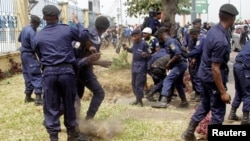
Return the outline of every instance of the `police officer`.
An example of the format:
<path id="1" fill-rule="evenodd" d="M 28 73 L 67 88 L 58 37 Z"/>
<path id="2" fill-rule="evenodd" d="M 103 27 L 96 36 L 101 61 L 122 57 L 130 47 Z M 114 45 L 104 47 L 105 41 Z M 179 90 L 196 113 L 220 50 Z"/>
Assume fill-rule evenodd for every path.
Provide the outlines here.
<path id="1" fill-rule="evenodd" d="M 192 41 L 194 44 L 194 48 L 189 52 L 188 56 L 190 61 L 189 62 L 189 68 L 192 82 L 193 86 L 194 84 L 195 94 L 192 99 L 193 100 L 197 102 L 200 102 L 200 96 L 202 92 L 202 85 L 200 79 L 197 75 L 200 63 L 200 61 L 203 50 L 204 43 L 206 38 L 206 34 L 200 34 L 200 29 L 196 28 L 192 28 L 189 33 L 192 39 Z"/>
<path id="2" fill-rule="evenodd" d="M 77 85 L 78 91 L 78 95 L 81 99 L 83 97 L 84 87 L 86 86 L 93 94 L 85 119 L 93 119 L 101 104 L 105 96 L 105 92 L 93 71 L 93 65 L 99 65 L 106 68 L 110 66 L 112 62 L 103 60 L 99 60 L 100 56 L 100 35 L 101 35 L 108 29 L 109 25 L 109 21 L 106 17 L 102 16 L 100 16 L 96 19 L 95 23 L 95 27 L 88 30 L 89 34 L 89 38 L 88 42 L 82 42 L 80 47 L 76 49 L 77 65 L 77 76 L 78 80 Z M 97 59 L 91 59 L 92 55 L 96 55 Z"/>
<path id="3" fill-rule="evenodd" d="M 195 65 L 197 64 L 190 65 L 191 62 L 193 58 L 188 57 L 190 58 L 188 59 L 189 63 L 189 67 L 188 68 L 192 84 L 194 92 L 195 93 L 191 96 L 191 100 L 198 102 L 200 101 L 200 94 L 202 90 L 202 88 L 200 80 L 197 76 L 197 69 L 194 69 L 199 67 Z M 185 35 L 184 46 L 188 48 L 189 52 L 190 52 L 194 49 L 196 45 L 200 43 L 200 41 L 197 41 L 199 42 L 193 40 L 193 39 L 189 32 L 188 34 Z M 201 37 L 205 35 L 207 31 L 200 26 L 202 26 L 201 21 L 201 19 L 197 18 L 198 19 L 194 19 L 192 23 L 193 25 L 193 29 L 197 29 L 199 30 L 199 34 L 197 34 Z"/>
<path id="4" fill-rule="evenodd" d="M 167 78 L 166 76 L 163 83 L 163 87 L 161 93 L 161 100 L 158 102 L 152 105 L 153 108 L 167 108 L 167 99 L 171 94 L 171 88 L 175 83 L 175 86 L 178 92 L 181 99 L 181 103 L 180 103 L 179 107 L 186 107 L 189 105 L 187 101 L 185 93 L 183 87 L 183 77 L 185 72 L 187 68 L 187 62 L 183 56 L 181 54 L 181 45 L 178 40 L 175 39 L 169 36 L 169 29 L 164 27 L 160 27 L 158 31 L 158 40 L 161 42 L 165 42 L 164 47 L 169 55 L 170 55 L 170 61 L 166 64 Z"/>
<path id="5" fill-rule="evenodd" d="M 159 11 L 150 11 L 149 14 L 149 24 L 145 27 L 149 27 L 153 30 L 152 31 L 153 36 L 154 34 L 158 29 L 159 27 L 160 29 L 161 24 L 159 20 L 161 17 L 161 12 Z"/>
<path id="6" fill-rule="evenodd" d="M 76 118 L 74 103 L 77 92 L 76 83 L 76 76 L 73 67 L 75 65 L 76 61 L 72 45 L 72 41 L 74 40 L 83 42 L 88 36 L 88 32 L 83 32 L 81 25 L 77 21 L 76 15 L 72 14 L 72 18 L 77 24 L 78 29 L 62 24 L 58 24 L 59 16 L 60 12 L 58 8 L 53 5 L 46 5 L 42 10 L 44 19 L 47 25 L 37 34 L 34 40 L 34 49 L 36 49 L 37 53 L 42 65 L 43 69 L 43 79 L 44 99 L 44 103 L 43 109 L 45 120 L 44 124 L 46 128 L 49 135 L 51 141 L 58 141 L 58 133 L 61 131 L 60 126 L 60 109 L 61 103 L 63 103 L 64 113 L 64 121 L 66 129 L 67 129 L 68 141 L 76 141 L 80 140 L 89 141 L 89 139 L 83 135 L 81 136 L 77 125 Z"/>
<path id="7" fill-rule="evenodd" d="M 250 51 L 250 42 L 249 40 L 238 54 L 235 59 L 236 63 L 234 64 L 233 71 L 235 82 L 235 90 L 236 90 L 234 99 L 233 100 L 230 113 L 228 119 L 233 120 L 239 120 L 239 118 L 236 114 L 236 111 L 242 102 L 243 102 L 243 106 L 242 109 L 243 113 L 243 117 L 241 123 L 243 125 L 250 125 L 249 117 L 250 107 L 250 96 L 248 88 L 249 88 L 250 83 L 249 75 L 250 77 L 250 57 L 249 59 Z"/>
<path id="8" fill-rule="evenodd" d="M 226 104 L 230 103 L 231 99 L 230 94 L 227 93 L 226 88 L 226 84 L 228 80 L 228 73 L 227 62 L 229 61 L 230 51 L 230 36 L 229 32 L 230 28 L 234 23 L 236 15 L 238 15 L 238 11 L 234 5 L 230 4 L 225 4 L 220 7 L 219 14 L 220 22 L 209 30 L 207 34 L 204 48 L 198 73 L 198 75 L 202 82 L 203 88 L 202 98 L 200 103 L 196 111 L 193 115 L 187 129 L 183 132 L 182 137 L 185 141 L 196 140 L 194 133 L 197 126 L 205 117 L 211 109 L 211 125 L 220 125 L 223 123 L 226 110 Z"/>
<path id="9" fill-rule="evenodd" d="M 35 100 L 31 97 L 34 89 L 34 92 L 36 96 L 35 101 L 35 105 L 38 106 L 38 105 L 42 105 L 42 100 L 41 96 L 42 92 L 42 77 L 40 68 L 40 64 L 35 54 L 35 51 L 32 49 L 31 44 L 35 36 L 36 32 L 36 30 L 41 22 L 39 17 L 35 15 L 31 15 L 30 25 L 24 27 L 21 32 L 19 36 L 18 41 L 21 42 L 21 49 L 20 47 L 22 66 L 22 71 L 25 83 L 25 91 L 24 93 L 26 94 L 24 102 L 31 102 Z"/>
<path id="10" fill-rule="evenodd" d="M 137 105 L 142 107 L 143 105 L 142 99 L 144 94 L 143 89 L 145 85 L 146 81 L 147 67 L 147 65 L 150 55 L 148 51 L 148 47 L 147 43 L 143 40 L 142 41 L 141 34 L 142 34 L 140 29 L 136 29 L 132 31 L 131 35 L 134 42 L 132 48 L 130 48 L 126 46 L 124 46 L 124 49 L 133 54 L 132 63 L 132 87 L 136 100 L 129 104 L 133 105 Z"/>

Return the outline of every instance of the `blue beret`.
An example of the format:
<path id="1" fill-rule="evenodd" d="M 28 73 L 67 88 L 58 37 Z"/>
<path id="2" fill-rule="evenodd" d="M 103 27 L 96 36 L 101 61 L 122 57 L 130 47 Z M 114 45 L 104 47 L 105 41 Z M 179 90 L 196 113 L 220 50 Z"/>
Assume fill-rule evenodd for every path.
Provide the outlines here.
<path id="1" fill-rule="evenodd" d="M 131 36 L 141 34 L 141 30 L 140 29 L 136 29 L 132 31 Z"/>
<path id="2" fill-rule="evenodd" d="M 192 23 L 192 24 L 201 23 L 201 19 L 194 19 Z"/>
<path id="3" fill-rule="evenodd" d="M 188 33 L 193 34 L 199 34 L 200 32 L 200 30 L 196 28 L 194 28 L 190 29 L 190 32 Z"/>

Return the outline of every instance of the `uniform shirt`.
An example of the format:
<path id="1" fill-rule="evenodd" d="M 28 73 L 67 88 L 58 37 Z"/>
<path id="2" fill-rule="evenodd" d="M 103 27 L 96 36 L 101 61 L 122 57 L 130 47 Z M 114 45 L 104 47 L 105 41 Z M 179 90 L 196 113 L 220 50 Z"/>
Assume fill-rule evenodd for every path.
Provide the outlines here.
<path id="1" fill-rule="evenodd" d="M 152 34 L 154 34 L 158 29 L 161 25 L 158 19 L 156 19 L 153 17 L 149 17 L 149 25 L 148 25 L 152 30 Z"/>
<path id="2" fill-rule="evenodd" d="M 238 54 L 236 57 L 235 61 L 238 62 L 243 63 L 246 68 L 250 69 L 250 42 L 249 40 Z"/>
<path id="3" fill-rule="evenodd" d="M 188 32 L 187 34 L 184 35 L 183 46 L 187 48 L 188 48 L 189 51 L 193 50 L 195 46 L 196 45 L 191 36 Z"/>
<path id="4" fill-rule="evenodd" d="M 181 55 L 181 45 L 178 40 L 170 37 L 165 43 L 164 46 L 165 50 L 166 48 L 167 54 L 169 54 L 171 59 L 176 55 Z M 178 61 L 184 60 L 186 59 L 181 56 L 180 60 Z"/>
<path id="5" fill-rule="evenodd" d="M 189 51 L 191 51 L 195 48 L 196 44 L 193 40 L 190 34 L 188 33 L 184 35 L 184 37 L 183 46 L 188 48 Z M 201 29 L 200 32 L 200 36 L 199 34 L 200 37 L 206 35 L 207 31 L 205 29 Z"/>
<path id="6" fill-rule="evenodd" d="M 230 51 L 231 50 L 230 45 L 230 36 L 229 31 L 225 30 L 221 25 L 222 24 L 217 24 L 212 28 L 208 31 L 205 42 L 203 53 L 201 58 L 201 62 L 198 73 L 198 76 L 202 81 L 207 82 L 214 82 L 212 72 L 212 62 L 220 63 L 221 65 L 221 72 L 223 84 L 224 83 L 228 82 L 228 75 L 229 71 L 228 69 L 227 62 L 229 61 Z"/>
<path id="7" fill-rule="evenodd" d="M 74 64 L 76 61 L 75 55 L 73 50 L 72 43 L 74 41 L 85 42 L 88 38 L 88 32 L 85 32 L 81 29 L 83 29 L 80 24 L 77 24 L 78 29 L 62 24 L 47 24 L 36 36 L 34 42 L 34 49 L 36 49 L 38 53 L 38 55 L 43 66 L 53 66 L 61 64 Z"/>
<path id="8" fill-rule="evenodd" d="M 135 73 L 146 73 L 147 71 L 147 63 L 149 59 L 149 57 L 142 57 L 142 52 L 147 52 L 145 53 L 149 54 L 148 51 L 148 47 L 147 43 L 143 40 L 142 40 L 138 43 L 134 43 L 132 47 L 133 48 L 126 49 L 133 54 L 132 61 L 132 72 Z"/>
<path id="9" fill-rule="evenodd" d="M 36 29 L 31 25 L 27 25 L 29 26 L 25 26 L 22 30 L 18 38 L 18 41 L 21 42 L 21 46 L 19 50 L 22 52 L 34 52 L 34 51 L 31 46 L 33 40 L 36 34 Z"/>
<path id="10" fill-rule="evenodd" d="M 196 41 L 196 44 L 193 50 L 190 51 L 188 55 L 190 58 L 195 58 L 199 60 L 201 57 L 203 51 L 204 43 L 205 45 L 206 34 L 203 34 L 203 35 L 199 37 L 198 41 Z"/>

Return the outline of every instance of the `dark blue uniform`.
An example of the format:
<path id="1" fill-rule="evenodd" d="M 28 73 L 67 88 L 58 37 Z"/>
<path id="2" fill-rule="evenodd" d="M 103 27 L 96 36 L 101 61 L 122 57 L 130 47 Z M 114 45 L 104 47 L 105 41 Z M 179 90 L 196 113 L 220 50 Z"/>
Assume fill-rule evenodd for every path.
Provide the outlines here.
<path id="1" fill-rule="evenodd" d="M 233 71 L 235 82 L 235 90 L 236 90 L 234 99 L 232 103 L 232 107 L 237 108 L 239 107 L 241 102 L 243 102 L 242 112 L 250 112 L 250 93 L 249 89 L 250 85 L 250 42 L 247 42 L 246 44 L 238 54 L 235 59 L 236 63 L 234 65 Z"/>
<path id="2" fill-rule="evenodd" d="M 27 25 L 29 26 L 24 27 L 21 32 L 19 36 L 18 41 L 21 42 L 21 49 L 20 47 L 22 66 L 22 70 L 25 83 L 25 94 L 32 94 L 34 89 L 34 93 L 37 94 L 41 95 L 42 93 L 42 77 L 40 68 L 40 64 L 36 57 L 35 52 L 32 48 L 31 45 L 34 38 L 36 34 L 36 29 L 31 25 Z"/>
<path id="3" fill-rule="evenodd" d="M 88 39 L 88 35 L 86 32 L 82 32 L 82 28 L 80 24 L 77 24 L 78 29 L 73 28 L 67 25 L 59 24 L 48 24 L 39 32 L 35 38 L 35 43 L 34 48 L 36 49 L 42 65 L 43 67 L 43 77 L 44 99 L 44 106 L 43 108 L 45 120 L 45 126 L 51 138 L 57 138 L 58 134 L 60 131 L 60 120 L 59 122 L 60 114 L 60 107 L 62 102 L 64 106 L 64 123 L 67 129 L 67 134 L 73 134 L 75 131 L 77 126 L 75 109 L 74 105 L 75 99 L 77 92 L 76 81 L 76 77 L 75 72 L 73 68 L 76 62 L 74 51 L 72 45 L 72 41 L 79 41 L 84 42 L 84 39 Z"/>
<path id="4" fill-rule="evenodd" d="M 136 99 L 140 100 L 143 98 L 144 92 L 144 86 L 146 82 L 147 66 L 148 58 L 146 57 L 142 57 L 142 52 L 146 52 L 148 55 L 148 46 L 146 42 L 142 40 L 138 43 L 134 43 L 132 47 L 133 48 L 126 49 L 133 54 L 132 63 L 132 86 L 133 92 L 136 97 Z"/>
<path id="5" fill-rule="evenodd" d="M 104 90 L 101 85 L 93 71 L 93 65 L 89 64 L 87 58 L 91 53 L 87 48 L 86 50 L 83 43 L 80 48 L 76 49 L 77 65 L 77 83 L 78 95 L 81 99 L 82 98 L 84 91 L 85 85 L 92 93 L 93 91 L 93 96 L 91 100 L 90 105 L 87 112 L 86 119 L 93 119 L 96 114 L 105 96 L 105 94 Z M 94 29 L 90 29 L 91 34 L 94 36 L 98 37 L 97 31 Z M 100 46 L 100 44 L 94 46 L 96 47 L 98 52 L 99 52 Z"/>
<path id="6" fill-rule="evenodd" d="M 185 72 L 187 68 L 187 63 L 186 59 L 181 56 L 181 57 L 172 67 L 169 74 L 165 78 L 163 83 L 163 87 L 161 93 L 162 96 L 166 96 L 167 97 L 171 96 L 171 88 L 175 83 L 175 86 L 178 92 L 180 97 L 182 100 L 186 100 L 185 91 L 184 93 L 183 84 L 183 77 Z M 173 38 L 169 38 L 165 43 L 164 46 L 170 56 L 170 58 L 172 58 L 176 55 L 181 55 L 181 44 L 177 40 Z"/>
<path id="7" fill-rule="evenodd" d="M 149 17 L 149 25 L 148 25 L 152 30 L 152 35 L 154 35 L 154 34 L 161 25 L 161 24 L 158 19 L 156 19 L 153 17 Z"/>
<path id="8" fill-rule="evenodd" d="M 199 122 L 204 119 L 208 112 L 211 110 L 212 117 L 211 120 L 211 124 L 221 124 L 224 120 L 225 113 L 226 111 L 226 107 L 225 103 L 221 100 L 221 96 L 219 91 L 214 81 L 212 73 L 212 62 L 220 63 L 221 65 L 221 72 L 223 84 L 224 84 L 226 88 L 226 84 L 228 81 L 228 76 L 229 70 L 228 72 L 227 62 L 229 61 L 230 51 L 230 36 L 229 32 L 224 29 L 221 24 L 218 24 L 209 30 L 207 34 L 204 48 L 198 73 L 198 77 L 201 79 L 203 87 L 202 100 L 196 111 L 192 117 L 192 121 L 195 122 Z"/>
<path id="9" fill-rule="evenodd" d="M 193 44 L 195 44 L 193 48 L 190 51 L 188 55 L 191 62 L 191 59 L 195 58 L 196 60 L 196 65 L 195 63 L 193 67 L 192 65 L 192 69 L 190 65 L 189 67 L 189 71 L 193 87 L 194 87 L 195 92 L 196 92 L 199 96 L 202 91 L 202 85 L 200 79 L 201 78 L 198 78 L 197 74 L 200 64 L 201 58 L 206 37 L 206 34 L 201 34 L 197 41 Z"/>

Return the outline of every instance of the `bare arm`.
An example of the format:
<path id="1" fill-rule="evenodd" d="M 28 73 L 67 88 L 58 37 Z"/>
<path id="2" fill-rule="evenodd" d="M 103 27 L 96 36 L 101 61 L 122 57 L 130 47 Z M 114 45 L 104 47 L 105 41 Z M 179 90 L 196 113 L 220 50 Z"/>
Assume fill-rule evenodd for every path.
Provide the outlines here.
<path id="1" fill-rule="evenodd" d="M 176 61 L 180 59 L 181 55 L 176 55 L 167 63 L 166 68 L 168 70 L 170 70 L 173 65 Z"/>
<path id="2" fill-rule="evenodd" d="M 231 98 L 229 94 L 227 92 L 224 85 L 223 85 L 221 72 L 220 68 L 221 64 L 219 63 L 212 62 L 212 73 L 214 81 L 220 93 L 222 101 L 225 103 L 226 103 L 230 104 Z"/>

